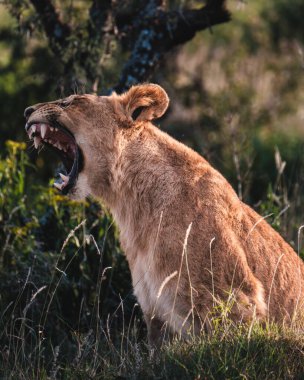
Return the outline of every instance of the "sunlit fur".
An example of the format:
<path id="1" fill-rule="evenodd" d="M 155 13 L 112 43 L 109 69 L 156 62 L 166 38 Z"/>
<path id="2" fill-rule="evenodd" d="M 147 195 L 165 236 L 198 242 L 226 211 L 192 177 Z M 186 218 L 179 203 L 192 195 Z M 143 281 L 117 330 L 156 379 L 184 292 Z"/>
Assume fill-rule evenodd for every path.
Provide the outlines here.
<path id="1" fill-rule="evenodd" d="M 84 157 L 84 167 L 70 196 L 76 198 L 92 195 L 109 207 L 119 228 L 121 244 L 130 266 L 134 289 L 148 325 L 150 341 L 157 342 L 167 333 L 177 333 L 185 337 L 192 332 L 197 333 L 210 327 L 210 321 L 219 311 L 219 305 L 227 299 L 234 300 L 230 309 L 230 317 L 237 321 L 248 321 L 254 318 L 289 322 L 295 312 L 302 310 L 304 266 L 294 251 L 264 219 L 241 201 L 225 178 L 202 157 L 191 149 L 172 138 L 149 121 L 160 116 L 166 111 L 169 100 L 163 89 L 156 85 L 146 84 L 133 87 L 126 94 L 101 97 L 90 95 L 74 95 L 68 98 L 69 106 L 61 107 L 59 102 L 37 104 L 29 121 L 49 122 L 51 118 L 55 118 L 73 133 Z M 132 113 L 139 107 L 143 107 L 137 119 L 132 120 Z"/>

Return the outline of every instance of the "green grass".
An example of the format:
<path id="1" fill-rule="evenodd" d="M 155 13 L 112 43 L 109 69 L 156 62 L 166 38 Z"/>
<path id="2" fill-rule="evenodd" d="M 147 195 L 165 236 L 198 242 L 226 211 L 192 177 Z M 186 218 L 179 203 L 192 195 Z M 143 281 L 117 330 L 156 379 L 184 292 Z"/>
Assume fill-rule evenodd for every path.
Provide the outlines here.
<path id="1" fill-rule="evenodd" d="M 302 379 L 304 375 L 304 333 L 296 328 L 279 328 L 275 325 L 269 325 L 262 328 L 257 322 L 250 326 L 234 326 L 230 324 L 215 328 L 213 335 L 205 335 L 186 342 L 175 341 L 162 347 L 162 350 L 151 350 L 143 339 L 139 339 L 134 325 L 130 337 L 116 335 L 116 341 L 101 333 L 99 337 L 88 334 L 78 338 L 78 349 L 68 363 L 62 359 L 62 348 L 60 344 L 53 349 L 53 356 L 48 363 L 42 358 L 36 362 L 27 354 L 19 352 L 17 358 L 10 358 L 3 362 L 1 377 L 7 379 L 91 379 L 219 379 Z"/>

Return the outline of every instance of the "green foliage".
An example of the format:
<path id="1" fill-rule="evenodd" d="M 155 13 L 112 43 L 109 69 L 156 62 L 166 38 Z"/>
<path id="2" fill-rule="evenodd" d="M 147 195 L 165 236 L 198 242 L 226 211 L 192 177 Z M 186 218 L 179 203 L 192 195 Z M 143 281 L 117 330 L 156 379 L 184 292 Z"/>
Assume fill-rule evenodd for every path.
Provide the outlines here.
<path id="1" fill-rule="evenodd" d="M 28 231 L 36 226 L 35 220 L 26 220 L 25 216 L 26 214 L 25 177 L 25 167 L 28 163 L 28 159 L 25 150 L 26 144 L 9 141 L 6 144 L 8 152 L 7 156 L 0 162 L 0 219 L 1 227 L 0 231 L 2 252 L 2 260 L 4 265 L 8 265 L 12 260 L 12 255 L 14 255 L 14 249 L 10 248 L 13 246 L 19 249 L 28 233 Z M 27 253 L 33 249 L 33 240 L 29 239 L 25 248 Z M 22 220 L 22 224 L 17 223 Z"/>
<path id="2" fill-rule="evenodd" d="M 24 139 L 22 125 L 24 125 L 23 112 L 26 106 L 42 100 L 47 100 L 54 95 L 54 90 L 57 82 L 54 83 L 54 79 L 59 72 L 58 63 L 51 56 L 45 44 L 45 41 L 29 41 L 30 31 L 26 34 L 22 34 L 22 29 L 18 29 L 18 25 L 15 19 L 9 14 L 4 6 L 0 4 L 0 35 L 1 43 L 0 47 L 1 51 L 0 66 L 0 101 L 2 105 L 1 110 L 0 127 L 1 131 L 0 146 L 2 150 L 7 139 Z M 10 3 L 11 7 L 17 6 L 18 1 Z"/>
<path id="3" fill-rule="evenodd" d="M 91 202 L 75 202 L 57 194 L 53 189 L 30 184 L 32 192 L 26 191 L 28 171 L 32 170 L 25 148 L 26 144 L 7 141 L 7 155 L 0 160 L 0 225 L 0 339 L 3 356 L 9 350 L 8 363 L 22 352 L 28 360 L 33 350 L 38 350 L 32 359 L 36 363 L 45 363 L 52 347 L 57 344 L 65 347 L 65 361 L 76 350 L 78 333 L 94 330 L 96 334 L 108 324 L 109 331 L 123 323 L 123 318 L 130 318 L 134 301 L 130 295 L 131 286 L 128 268 L 120 250 L 111 218 L 98 205 Z M 122 307 L 121 298 L 127 298 Z"/>

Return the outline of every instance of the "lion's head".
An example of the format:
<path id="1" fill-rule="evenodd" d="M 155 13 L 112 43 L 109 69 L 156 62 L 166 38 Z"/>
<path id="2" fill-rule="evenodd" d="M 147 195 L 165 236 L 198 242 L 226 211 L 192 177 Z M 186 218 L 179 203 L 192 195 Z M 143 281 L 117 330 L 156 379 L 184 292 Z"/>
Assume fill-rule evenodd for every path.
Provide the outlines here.
<path id="1" fill-rule="evenodd" d="M 65 168 L 65 173 L 60 173 L 60 177 L 55 181 L 54 186 L 64 194 L 68 194 L 75 199 L 81 199 L 95 191 L 91 189 L 98 188 L 102 195 L 102 190 L 111 187 L 112 170 L 119 153 L 119 138 L 126 130 L 131 131 L 133 127 L 163 115 L 167 108 L 169 100 L 166 93 L 160 86 L 153 84 L 147 84 L 132 87 L 128 92 L 121 95 L 113 94 L 109 96 L 83 95 L 72 95 L 64 99 L 46 103 L 42 103 L 26 108 L 25 115 L 27 121 L 25 128 L 36 149 L 46 146 L 54 150 L 60 156 Z"/>

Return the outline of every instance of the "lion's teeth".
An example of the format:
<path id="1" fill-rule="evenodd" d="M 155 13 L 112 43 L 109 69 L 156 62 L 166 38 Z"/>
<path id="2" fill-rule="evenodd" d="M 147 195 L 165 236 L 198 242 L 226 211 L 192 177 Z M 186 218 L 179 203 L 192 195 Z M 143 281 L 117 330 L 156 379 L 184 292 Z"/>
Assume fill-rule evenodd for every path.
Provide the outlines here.
<path id="1" fill-rule="evenodd" d="M 55 181 L 54 185 L 57 189 L 62 190 L 62 189 L 64 185 L 63 183 L 60 184 L 56 182 Z"/>
<path id="2" fill-rule="evenodd" d="M 42 139 L 38 136 L 35 136 L 34 139 L 34 145 L 36 149 L 39 147 L 41 140 Z"/>
<path id="3" fill-rule="evenodd" d="M 69 176 L 67 176 L 61 173 L 59 173 L 60 176 L 64 183 L 65 184 L 67 184 L 69 180 Z"/>
<path id="4" fill-rule="evenodd" d="M 50 127 L 50 131 L 52 131 L 53 133 L 54 129 L 53 127 L 52 127 Z"/>
<path id="5" fill-rule="evenodd" d="M 41 124 L 40 129 L 41 133 L 41 137 L 44 138 L 46 134 L 47 130 L 47 125 L 45 124 Z"/>
<path id="6" fill-rule="evenodd" d="M 30 139 L 31 138 L 33 138 L 33 136 L 36 131 L 36 126 L 37 128 L 36 124 L 33 124 L 30 129 L 29 132 Z"/>

